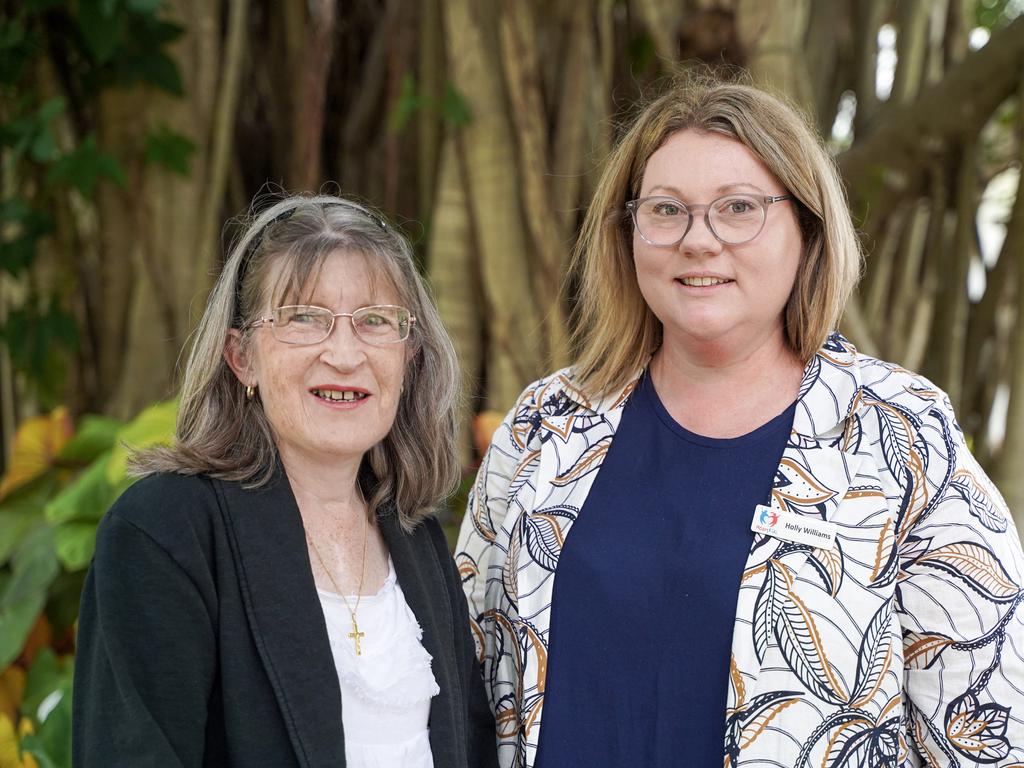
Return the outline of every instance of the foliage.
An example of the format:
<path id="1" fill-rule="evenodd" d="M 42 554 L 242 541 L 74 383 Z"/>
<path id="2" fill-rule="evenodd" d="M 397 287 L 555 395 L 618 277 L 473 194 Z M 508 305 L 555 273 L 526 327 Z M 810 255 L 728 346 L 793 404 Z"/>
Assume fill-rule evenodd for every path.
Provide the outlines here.
<path id="1" fill-rule="evenodd" d="M 66 408 L 60 407 L 50 414 L 25 421 L 16 434 L 11 468 L 0 482 L 0 669 L 6 669 L 0 677 L 0 766 L 70 767 L 70 724 L 74 637 L 81 586 L 94 549 L 97 524 L 103 513 L 132 480 L 127 473 L 127 460 L 132 450 L 171 440 L 177 405 L 171 401 L 153 405 L 127 424 L 105 416 L 85 416 L 74 431 Z"/>
<path id="2" fill-rule="evenodd" d="M 14 193 L 0 194 L 0 269 L 26 285 L 25 297 L 17 309 L 0 315 L 0 341 L 8 346 L 14 368 L 24 375 L 44 404 L 55 404 L 61 393 L 57 383 L 65 380 L 68 354 L 78 349 L 78 329 L 67 303 L 74 284 L 43 287 L 31 274 L 41 243 L 56 230 L 55 214 L 75 195 L 88 206 L 101 183 L 126 184 L 125 161 L 132 157 L 117 157 L 101 144 L 94 130 L 102 92 L 108 88 L 145 86 L 176 95 L 184 93 L 180 72 L 167 47 L 185 30 L 161 18 L 161 0 L 31 0 L 0 21 L 0 133 L 0 154 L 15 179 Z M 187 138 L 158 125 L 147 142 L 142 159 L 186 175 L 193 143 Z"/>
<path id="3" fill-rule="evenodd" d="M 447 125 L 455 128 L 467 125 L 472 121 L 472 112 L 466 99 L 455 87 L 451 81 L 446 81 L 441 99 L 437 100 L 421 93 L 418 89 L 416 79 L 410 71 L 402 77 L 400 91 L 388 115 L 388 129 L 393 133 L 401 133 L 419 110 L 436 112 Z"/>

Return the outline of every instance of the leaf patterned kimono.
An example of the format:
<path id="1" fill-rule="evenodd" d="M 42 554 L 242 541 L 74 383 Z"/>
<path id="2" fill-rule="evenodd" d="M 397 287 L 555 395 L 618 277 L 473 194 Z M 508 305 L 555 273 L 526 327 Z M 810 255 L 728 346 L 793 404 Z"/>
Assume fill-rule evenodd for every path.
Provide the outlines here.
<path id="1" fill-rule="evenodd" d="M 925 379 L 893 365 L 859 354 L 847 340 L 835 333 L 806 367 L 791 433 L 771 489 L 771 507 L 834 524 L 836 545 L 826 550 L 755 534 L 738 588 L 723 749 L 724 767 L 1024 766 L 1024 560 L 1018 535 L 1004 501 L 971 455 L 945 395 Z M 607 452 L 634 384 L 615 396 L 594 403 L 576 386 L 569 368 L 530 385 L 499 428 L 475 482 L 456 553 L 468 599 L 486 683 L 497 723 L 501 766 L 533 766 L 542 721 L 553 582 L 561 550 Z"/>

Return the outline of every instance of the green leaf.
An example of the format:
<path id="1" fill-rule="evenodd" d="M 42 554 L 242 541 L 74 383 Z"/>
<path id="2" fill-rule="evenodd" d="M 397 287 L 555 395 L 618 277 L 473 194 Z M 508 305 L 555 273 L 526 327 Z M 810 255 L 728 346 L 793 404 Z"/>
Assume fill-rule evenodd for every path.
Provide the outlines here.
<path id="1" fill-rule="evenodd" d="M 626 57 L 630 64 L 631 69 L 635 72 L 647 72 L 656 61 L 656 50 L 652 37 L 647 34 L 641 34 L 633 37 L 626 45 Z"/>
<path id="2" fill-rule="evenodd" d="M 37 394 L 45 406 L 59 388 L 68 363 L 68 351 L 77 348 L 77 328 L 73 319 L 59 304 L 54 296 L 47 307 L 42 308 L 33 303 L 9 312 L 5 323 L 0 329 L 0 336 L 6 341 L 11 360 L 15 368 L 26 375 L 37 388 Z"/>
<path id="3" fill-rule="evenodd" d="M 45 606 L 49 586 L 58 574 L 59 568 L 54 549 L 54 532 L 46 524 L 37 524 L 19 543 L 12 559 L 12 575 L 5 585 L 0 600 L 0 668 L 4 668 L 19 655 L 28 636 Z"/>
<path id="4" fill-rule="evenodd" d="M 184 95 L 184 89 L 179 69 L 176 63 L 165 53 L 157 51 L 139 61 L 137 66 L 139 75 L 142 81 L 149 83 L 163 90 L 175 95 Z"/>
<path id="5" fill-rule="evenodd" d="M 422 107 L 422 100 L 417 92 L 415 76 L 411 73 L 406 73 L 403 77 L 399 94 L 391 110 L 388 119 L 388 130 L 393 133 L 399 133 L 405 128 L 416 111 Z"/>
<path id="6" fill-rule="evenodd" d="M 48 755 L 45 750 L 45 745 L 38 734 L 28 734 L 20 739 L 20 747 L 23 753 L 31 755 L 33 757 L 40 768 L 67 768 L 67 766 L 58 764 L 55 760 Z"/>
<path id="7" fill-rule="evenodd" d="M 31 480 L 19 485 L 8 493 L 0 503 L 0 520 L 5 516 L 26 513 L 39 516 L 48 500 L 56 493 L 59 484 L 58 471 L 54 468 L 49 468 L 38 474 L 33 476 Z M 0 564 L 6 561 L 6 556 L 0 559 Z"/>
<path id="8" fill-rule="evenodd" d="M 450 81 L 446 83 L 440 107 L 442 119 L 449 125 L 455 127 L 467 125 L 472 122 L 472 112 L 468 103 L 465 99 L 456 89 Z"/>
<path id="9" fill-rule="evenodd" d="M 119 490 L 108 480 L 107 472 L 110 450 L 91 465 L 45 507 L 45 517 L 51 524 L 59 524 L 74 521 L 98 521 L 117 497 Z"/>
<path id="10" fill-rule="evenodd" d="M 45 612 L 51 626 L 54 637 L 61 638 L 72 628 L 78 617 L 81 597 L 84 583 L 87 573 L 84 569 L 74 572 L 63 572 L 52 582 L 48 595 L 45 607 Z"/>
<path id="11" fill-rule="evenodd" d="M 55 541 L 57 557 L 65 570 L 72 572 L 86 569 L 89 565 L 95 550 L 96 533 L 97 523 L 73 522 L 62 524 L 55 529 Z"/>
<path id="12" fill-rule="evenodd" d="M 43 647 L 38 653 L 27 673 L 24 693 L 21 702 L 21 709 L 31 717 L 37 724 L 40 720 L 37 715 L 39 707 L 50 694 L 71 682 L 68 672 L 71 664 L 61 663 L 51 647 Z"/>
<path id="13" fill-rule="evenodd" d="M 53 229 L 52 219 L 47 215 L 32 209 L 24 199 L 13 198 L 0 204 L 0 268 L 14 276 L 21 274 L 33 261 L 35 257 L 38 241 Z"/>
<path id="14" fill-rule="evenodd" d="M 75 150 L 58 158 L 51 167 L 47 175 L 47 181 L 51 184 L 60 184 L 77 188 L 85 198 L 91 198 L 96 184 L 101 177 L 106 177 L 123 187 L 126 183 L 125 174 L 115 159 L 97 148 L 95 135 L 90 133 Z"/>
<path id="15" fill-rule="evenodd" d="M 62 446 L 56 457 L 59 462 L 66 463 L 86 464 L 94 461 L 102 454 L 114 446 L 118 433 L 124 426 L 124 422 L 111 417 L 96 415 L 85 415 L 81 419 L 77 430 L 70 440 Z"/>
<path id="16" fill-rule="evenodd" d="M 146 408 L 118 434 L 119 442 L 112 450 L 111 458 L 107 466 L 107 479 L 113 486 L 123 488 L 127 477 L 127 463 L 130 456 L 134 451 L 158 444 L 169 444 L 173 442 L 177 413 L 177 401 L 172 400 L 159 403 Z"/>
<path id="17" fill-rule="evenodd" d="M 6 562 L 27 532 L 38 520 L 38 512 L 23 510 L 18 512 L 7 513 L 0 516 L 0 561 Z"/>
<path id="18" fill-rule="evenodd" d="M 112 60 L 118 47 L 122 40 L 125 27 L 125 15 L 115 13 L 112 0 L 79 0 L 77 13 L 75 17 L 76 24 L 88 51 L 96 63 L 102 65 Z"/>
<path id="19" fill-rule="evenodd" d="M 44 608 L 46 596 L 44 592 L 29 595 L 17 602 L 11 604 L 0 609 L 0 665 L 6 667 L 17 658 L 25 644 L 27 637 L 35 625 Z"/>
<path id="20" fill-rule="evenodd" d="M 23 603 L 27 599 L 39 596 L 45 601 L 46 591 L 59 572 L 59 568 L 55 548 L 55 531 L 44 523 L 38 525 L 27 533 L 15 550 L 12 560 L 12 577 L 0 598 L 0 608 L 6 608 Z M 0 668 L 6 666 L 6 662 L 0 661 Z"/>
<path id="21" fill-rule="evenodd" d="M 0 20 L 0 82 L 11 85 L 16 85 L 21 79 L 27 64 L 32 61 L 37 50 L 36 42 L 30 34 L 20 19 Z"/>
<path id="22" fill-rule="evenodd" d="M 147 137 L 145 156 L 148 162 L 162 165 L 172 171 L 184 176 L 189 175 L 189 158 L 196 149 L 196 145 L 186 136 L 175 132 L 165 125 L 161 125 L 158 129 Z"/>
<path id="23" fill-rule="evenodd" d="M 60 683 L 42 699 L 36 710 L 38 723 L 36 732 L 22 737 L 20 745 L 24 751 L 30 754 L 39 762 L 40 768 L 71 768 L 71 714 L 72 710 L 71 679 Z"/>
<path id="24" fill-rule="evenodd" d="M 136 13 L 150 15 L 156 13 L 162 6 L 164 0 L 127 0 L 126 4 L 128 9 Z"/>

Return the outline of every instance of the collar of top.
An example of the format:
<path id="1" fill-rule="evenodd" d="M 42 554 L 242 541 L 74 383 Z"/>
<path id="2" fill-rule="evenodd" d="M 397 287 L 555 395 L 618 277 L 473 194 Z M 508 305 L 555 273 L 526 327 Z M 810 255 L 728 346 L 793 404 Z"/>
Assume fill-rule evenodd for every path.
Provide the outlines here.
<path id="1" fill-rule="evenodd" d="M 860 370 L 857 363 L 858 353 L 854 345 L 838 332 L 833 332 L 806 366 L 799 391 L 792 431 L 810 437 L 830 436 L 843 427 L 856 406 L 856 396 L 861 384 Z M 601 398 L 592 398 L 584 391 L 571 368 L 557 375 L 564 395 L 578 406 L 601 416 L 624 406 L 638 383 L 642 371 L 637 371 L 631 381 L 621 390 Z"/>

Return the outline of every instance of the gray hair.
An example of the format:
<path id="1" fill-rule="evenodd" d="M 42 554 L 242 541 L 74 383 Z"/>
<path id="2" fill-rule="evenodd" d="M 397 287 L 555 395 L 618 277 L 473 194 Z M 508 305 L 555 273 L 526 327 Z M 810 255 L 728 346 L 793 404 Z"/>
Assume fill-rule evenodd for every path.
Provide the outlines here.
<path id="1" fill-rule="evenodd" d="M 403 527 L 410 530 L 453 490 L 458 478 L 456 403 L 458 399 L 458 373 L 454 348 L 416 266 L 408 240 L 371 208 L 331 195 L 295 196 L 284 198 L 248 220 L 231 250 L 209 298 L 190 352 L 182 385 L 174 446 L 152 448 L 133 457 L 133 472 L 139 476 L 159 471 L 205 475 L 257 487 L 267 484 L 276 472 L 277 452 L 272 430 L 258 398 L 249 398 L 222 356 L 229 329 L 242 329 L 242 345 L 250 343 L 250 326 L 266 302 L 292 298 L 315 282 L 325 259 L 340 250 L 365 256 L 371 275 L 388 280 L 402 303 L 417 319 L 410 338 L 411 352 L 394 424 L 384 439 L 366 454 L 358 481 L 373 513 L 387 500 L 394 501 Z M 276 280 L 269 278 L 279 263 Z"/>

